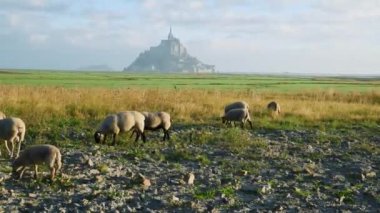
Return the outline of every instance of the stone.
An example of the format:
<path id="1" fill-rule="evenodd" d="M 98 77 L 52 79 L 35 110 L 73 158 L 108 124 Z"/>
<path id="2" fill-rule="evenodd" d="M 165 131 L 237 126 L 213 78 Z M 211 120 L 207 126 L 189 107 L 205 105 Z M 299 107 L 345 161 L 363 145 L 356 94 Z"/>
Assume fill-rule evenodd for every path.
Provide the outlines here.
<path id="1" fill-rule="evenodd" d="M 193 173 L 189 173 L 185 175 L 184 180 L 188 185 L 192 185 L 194 184 L 195 176 Z"/>
<path id="2" fill-rule="evenodd" d="M 88 166 L 93 167 L 94 165 L 93 161 L 89 158 L 88 159 L 86 163 Z"/>
<path id="3" fill-rule="evenodd" d="M 95 176 L 96 183 L 97 182 L 104 182 L 104 177 L 102 175 L 99 175 Z"/>
<path id="4" fill-rule="evenodd" d="M 333 178 L 334 181 L 343 182 L 345 181 L 345 177 L 342 175 L 335 175 Z"/>
<path id="5" fill-rule="evenodd" d="M 171 199 L 172 202 L 178 202 L 181 200 L 179 198 L 174 195 L 173 195 Z"/>
<path id="6" fill-rule="evenodd" d="M 38 195 L 34 193 L 30 193 L 27 195 L 31 198 L 36 198 L 37 196 Z"/>
<path id="7" fill-rule="evenodd" d="M 367 173 L 364 175 L 368 178 L 371 178 L 376 177 L 376 172 L 372 171 Z"/>
<path id="8" fill-rule="evenodd" d="M 151 181 L 143 175 L 140 172 L 135 178 L 135 182 L 138 184 L 142 185 L 145 188 L 147 188 L 151 186 Z"/>

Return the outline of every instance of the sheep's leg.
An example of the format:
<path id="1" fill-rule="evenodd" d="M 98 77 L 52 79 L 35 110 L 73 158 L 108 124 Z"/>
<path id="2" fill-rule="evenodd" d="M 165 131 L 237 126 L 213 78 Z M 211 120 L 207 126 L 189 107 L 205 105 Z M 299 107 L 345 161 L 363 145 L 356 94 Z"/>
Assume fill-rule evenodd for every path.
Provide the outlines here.
<path id="1" fill-rule="evenodd" d="M 26 168 L 27 167 L 23 166 L 20 173 L 19 178 L 20 180 L 22 178 L 24 171 L 25 173 Z"/>
<path id="2" fill-rule="evenodd" d="M 102 144 L 106 144 L 107 134 L 105 134 L 104 137 L 103 143 L 101 140 L 100 143 Z"/>
<path id="3" fill-rule="evenodd" d="M 253 126 L 251 121 L 249 119 L 248 121 L 250 125 L 251 129 L 253 129 Z"/>
<path id="4" fill-rule="evenodd" d="M 142 139 L 145 144 L 146 141 L 146 137 L 144 132 L 142 132 L 141 135 L 142 135 Z"/>
<path id="5" fill-rule="evenodd" d="M 52 167 L 50 167 L 51 179 L 52 180 L 54 180 L 56 172 L 56 170 L 54 166 Z"/>
<path id="6" fill-rule="evenodd" d="M 11 158 L 15 157 L 14 156 L 15 144 L 15 142 L 13 138 L 11 142 L 12 148 L 12 152 L 11 150 L 12 154 L 11 152 Z"/>
<path id="7" fill-rule="evenodd" d="M 114 132 L 113 137 L 112 147 L 113 146 L 117 145 L 116 144 L 116 138 L 117 136 Z"/>
<path id="8" fill-rule="evenodd" d="M 244 122 L 241 122 L 241 128 L 244 129 Z"/>
<path id="9" fill-rule="evenodd" d="M 138 133 L 134 128 L 130 136 L 130 138 L 132 138 L 134 134 L 138 134 Z"/>
<path id="10" fill-rule="evenodd" d="M 7 140 L 5 140 L 5 146 L 8 152 L 8 155 L 12 157 L 11 154 L 11 150 L 9 149 Z"/>
<path id="11" fill-rule="evenodd" d="M 163 141 L 165 141 L 166 137 L 166 132 L 164 128 L 162 128 L 164 134 Z"/>
<path id="12" fill-rule="evenodd" d="M 165 141 L 165 139 L 169 140 L 170 139 L 169 132 L 168 130 L 164 130 L 164 136 L 163 141 Z"/>
<path id="13" fill-rule="evenodd" d="M 38 177 L 38 166 L 36 163 L 34 166 L 35 172 L 35 174 L 34 178 L 37 179 Z"/>
<path id="14" fill-rule="evenodd" d="M 141 132 L 137 132 L 135 140 L 135 142 L 137 142 L 141 134 Z"/>
<path id="15" fill-rule="evenodd" d="M 19 138 L 18 140 L 17 143 L 18 141 L 18 146 L 16 156 L 17 159 L 19 156 L 21 145 L 21 141 Z"/>

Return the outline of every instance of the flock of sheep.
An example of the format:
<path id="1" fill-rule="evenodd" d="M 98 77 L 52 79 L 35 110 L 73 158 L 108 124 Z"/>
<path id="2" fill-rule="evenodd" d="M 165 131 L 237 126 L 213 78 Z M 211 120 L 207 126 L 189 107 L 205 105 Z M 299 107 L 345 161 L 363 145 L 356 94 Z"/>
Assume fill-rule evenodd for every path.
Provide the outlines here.
<path id="1" fill-rule="evenodd" d="M 61 168 L 61 154 L 58 148 L 52 145 L 36 145 L 26 148 L 19 156 L 21 144 L 24 140 L 26 128 L 25 124 L 20 118 L 10 117 L 6 117 L 4 113 L 0 111 L 0 140 L 5 141 L 5 146 L 11 159 L 15 158 L 12 165 L 14 175 L 18 174 L 18 178 L 22 178 L 24 171 L 29 167 L 34 166 L 35 174 L 36 179 L 38 175 L 38 165 L 45 164 L 49 166 L 50 170 L 50 177 L 53 181 L 57 171 Z M 108 135 L 112 135 L 112 145 L 116 144 L 117 134 L 125 132 L 132 131 L 131 137 L 136 134 L 135 142 L 141 138 L 144 142 L 146 141 L 145 130 L 163 130 L 164 134 L 163 141 L 170 139 L 169 129 L 171 126 L 172 121 L 169 113 L 165 112 L 148 112 L 126 111 L 115 114 L 108 115 L 100 125 L 94 134 L 95 143 L 105 143 Z M 240 122 L 242 129 L 247 121 L 253 129 L 249 111 L 249 105 L 243 101 L 237 101 L 226 106 L 222 118 L 222 122 L 227 125 L 232 125 L 232 122 Z M 271 111 L 272 114 L 280 114 L 280 107 L 277 102 L 273 101 L 267 105 L 267 109 Z M 12 145 L 10 150 L 8 146 L 8 141 Z M 15 153 L 16 143 L 19 144 Z"/>

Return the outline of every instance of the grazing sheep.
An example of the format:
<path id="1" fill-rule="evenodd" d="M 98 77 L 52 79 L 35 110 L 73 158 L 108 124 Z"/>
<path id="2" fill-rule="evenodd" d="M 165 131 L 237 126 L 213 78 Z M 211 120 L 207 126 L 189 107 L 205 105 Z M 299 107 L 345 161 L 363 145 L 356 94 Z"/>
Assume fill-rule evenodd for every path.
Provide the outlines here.
<path id="1" fill-rule="evenodd" d="M 247 103 L 244 101 L 236 101 L 238 102 L 234 102 L 225 106 L 224 112 L 225 114 L 229 111 L 233 109 L 237 109 L 241 108 L 249 110 L 249 106 L 248 103 Z"/>
<path id="2" fill-rule="evenodd" d="M 19 155 L 21 144 L 24 140 L 25 134 L 26 129 L 25 124 L 20 118 L 10 117 L 9 118 L 1 119 L 0 122 L 0 140 L 4 140 L 6 148 L 10 157 L 13 158 L 14 154 L 15 142 L 18 142 L 18 147 L 16 155 L 17 158 Z M 7 141 L 8 142 L 10 142 L 12 146 L 12 150 L 9 149 Z M 0 154 L 1 156 L 1 151 Z"/>
<path id="3" fill-rule="evenodd" d="M 0 110 L 0 119 L 5 119 L 6 117 L 6 115 L 2 112 Z"/>
<path id="4" fill-rule="evenodd" d="M 267 106 L 267 108 L 270 112 L 271 110 L 272 115 L 276 115 L 280 114 L 281 110 L 280 111 L 280 106 L 277 102 L 274 101 L 270 102 Z"/>
<path id="5" fill-rule="evenodd" d="M 225 114 L 232 109 L 237 109 L 241 108 L 249 110 L 249 106 L 247 102 L 243 101 L 239 101 L 231 103 L 226 106 L 225 105 L 224 112 Z M 227 121 L 226 124 L 231 124 L 232 126 L 231 121 Z"/>
<path id="6" fill-rule="evenodd" d="M 151 130 L 153 131 L 161 129 L 165 132 L 164 133 L 163 141 L 168 140 L 170 140 L 169 129 L 171 126 L 171 121 L 170 114 L 166 112 L 161 111 L 159 112 L 142 112 L 145 118 L 145 125 L 144 130 Z M 132 137 L 134 133 L 138 133 L 134 131 L 133 131 L 131 135 L 131 137 Z"/>
<path id="7" fill-rule="evenodd" d="M 222 115 L 222 123 L 225 123 L 233 121 L 241 122 L 241 127 L 244 128 L 244 124 L 248 121 L 251 127 L 252 130 L 253 128 L 251 120 L 248 109 L 244 108 L 239 108 L 241 109 L 232 109 L 227 112 L 223 117 Z"/>
<path id="8" fill-rule="evenodd" d="M 144 122 L 145 118 L 144 115 L 139 112 L 135 111 L 124 111 L 126 112 L 121 112 L 107 116 L 99 128 L 94 134 L 95 142 L 98 143 L 106 143 L 106 138 L 108 134 L 113 134 L 113 141 L 112 145 L 116 145 L 116 138 L 119 133 L 127 132 L 132 129 L 138 132 L 135 141 L 138 141 L 140 135 L 145 143 L 146 139 L 144 132 Z"/>
<path id="9" fill-rule="evenodd" d="M 28 148 L 23 151 L 20 156 L 12 164 L 14 176 L 20 170 L 19 178 L 22 178 L 23 174 L 27 167 L 34 166 L 35 172 L 34 178 L 38 178 L 38 165 L 46 163 L 50 169 L 50 176 L 52 181 L 55 178 L 56 172 L 60 170 L 62 164 L 61 161 L 61 154 L 58 148 L 52 145 L 36 145 Z"/>

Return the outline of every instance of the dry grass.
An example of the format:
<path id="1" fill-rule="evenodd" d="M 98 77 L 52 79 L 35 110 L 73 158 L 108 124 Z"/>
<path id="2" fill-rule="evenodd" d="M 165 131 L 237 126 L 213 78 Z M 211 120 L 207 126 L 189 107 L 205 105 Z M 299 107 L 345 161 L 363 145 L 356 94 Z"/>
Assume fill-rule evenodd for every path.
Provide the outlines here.
<path id="1" fill-rule="evenodd" d="M 308 122 L 331 121 L 336 120 L 346 122 L 366 121 L 379 122 L 380 108 L 380 93 L 375 91 L 364 93 L 340 93 L 333 91 L 322 91 L 291 93 L 271 93 L 267 92 L 257 93 L 251 90 L 231 91 L 192 89 L 185 90 L 163 89 L 118 89 L 86 88 L 72 89 L 57 87 L 44 87 L 10 86 L 0 85 L 0 111 L 4 111 L 9 116 L 16 116 L 22 118 L 28 123 L 42 123 L 55 118 L 73 118 L 83 120 L 99 120 L 109 113 L 125 110 L 154 111 L 162 110 L 170 112 L 175 122 L 200 123 L 218 121 L 223 112 L 224 105 L 235 100 L 246 100 L 250 105 L 254 120 L 267 117 L 266 104 L 274 99 L 280 103 L 282 111 L 279 119 L 289 118 L 300 119 Z"/>

